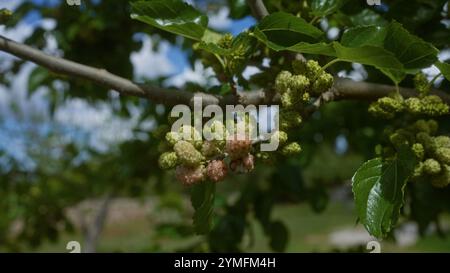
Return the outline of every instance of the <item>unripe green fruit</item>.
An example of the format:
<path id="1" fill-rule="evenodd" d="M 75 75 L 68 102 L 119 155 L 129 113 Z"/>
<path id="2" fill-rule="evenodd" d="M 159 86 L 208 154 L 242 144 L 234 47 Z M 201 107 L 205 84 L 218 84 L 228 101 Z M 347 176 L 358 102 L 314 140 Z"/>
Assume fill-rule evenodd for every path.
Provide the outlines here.
<path id="1" fill-rule="evenodd" d="M 434 143 L 435 150 L 441 147 L 443 147 L 450 148 L 450 137 L 446 136 L 438 136 L 434 138 L 433 137 Z"/>
<path id="2" fill-rule="evenodd" d="M 425 150 L 422 144 L 420 143 L 416 143 L 412 145 L 412 150 L 418 159 L 421 160 L 424 158 L 425 154 Z"/>
<path id="3" fill-rule="evenodd" d="M 424 172 L 428 174 L 433 175 L 437 174 L 441 172 L 441 166 L 438 161 L 437 161 L 434 159 L 428 159 L 424 161 L 423 168 Z"/>
<path id="4" fill-rule="evenodd" d="M 12 16 L 12 12 L 10 10 L 3 8 L 1 9 L 0 10 L 0 24 L 4 24 L 9 21 Z"/>
<path id="5" fill-rule="evenodd" d="M 391 119 L 395 117 L 395 113 L 387 111 L 380 106 L 380 105 L 376 103 L 371 103 L 368 109 L 369 113 L 375 117 L 381 118 L 384 119 Z"/>
<path id="6" fill-rule="evenodd" d="M 414 78 L 414 83 L 415 87 L 422 96 L 426 95 L 429 91 L 430 90 L 430 86 L 426 77 L 425 74 L 421 73 L 417 73 Z"/>
<path id="7" fill-rule="evenodd" d="M 198 151 L 195 148 L 191 143 L 182 140 L 176 143 L 173 148 L 177 156 L 178 156 L 179 162 L 188 166 L 197 166 L 201 164 L 201 163 L 204 159 L 203 155 Z"/>
<path id="8" fill-rule="evenodd" d="M 433 140 L 431 136 L 430 138 L 430 135 L 424 132 L 421 132 L 417 134 L 416 135 L 417 142 L 421 143 L 424 146 L 425 150 L 430 150 L 432 149 L 434 145 L 434 141 Z"/>
<path id="9" fill-rule="evenodd" d="M 443 165 L 443 168 L 442 173 L 437 176 L 431 178 L 431 184 L 435 187 L 439 188 L 443 188 L 449 185 L 450 183 L 450 166 L 448 165 Z"/>
<path id="10" fill-rule="evenodd" d="M 178 162 L 178 158 L 175 152 L 166 152 L 162 154 L 161 154 L 158 161 L 160 168 L 164 169 L 165 170 L 174 168 L 177 164 Z"/>
<path id="11" fill-rule="evenodd" d="M 449 106 L 445 103 L 443 102 L 441 98 L 435 95 L 431 95 L 424 97 L 422 100 L 422 113 L 431 116 L 438 116 L 446 114 L 449 112 Z"/>
<path id="12" fill-rule="evenodd" d="M 440 161 L 440 162 L 445 164 L 450 165 L 450 148 L 445 147 L 441 147 L 437 149 L 435 153 L 436 157 L 436 159 Z"/>
<path id="13" fill-rule="evenodd" d="M 287 91 L 292 75 L 289 71 L 281 71 L 277 76 L 275 82 L 275 86 L 274 84 L 275 89 L 278 93 L 282 94 Z"/>
<path id="14" fill-rule="evenodd" d="M 405 106 L 407 111 L 412 114 L 421 114 L 422 112 L 422 103 L 420 99 L 418 98 L 412 97 L 414 98 L 409 98 L 405 100 Z"/>
<path id="15" fill-rule="evenodd" d="M 387 97 L 383 97 L 378 100 L 378 102 L 382 108 L 392 112 L 401 112 L 404 108 L 403 103 L 404 102 L 396 98 Z"/>
<path id="16" fill-rule="evenodd" d="M 280 97 L 281 103 L 284 109 L 285 108 L 290 108 L 294 107 L 294 106 L 296 102 L 294 98 L 294 94 L 292 90 L 288 88 L 286 92 L 282 93 Z"/>
<path id="17" fill-rule="evenodd" d="M 271 140 L 273 143 L 277 138 L 280 146 L 281 146 L 285 144 L 287 142 L 288 138 L 288 134 L 286 132 L 282 131 L 275 131 L 271 136 Z"/>
<path id="18" fill-rule="evenodd" d="M 378 99 L 376 102 L 372 103 L 369 107 L 369 113 L 377 117 L 388 119 L 395 117 L 395 114 L 400 112 L 403 111 L 404 107 L 403 101 L 398 98 L 385 97 Z"/>
<path id="19" fill-rule="evenodd" d="M 301 94 L 306 92 L 310 84 L 310 83 L 309 79 L 302 75 L 294 75 L 290 78 L 289 83 L 289 87 L 295 92 Z"/>
<path id="20" fill-rule="evenodd" d="M 218 42 L 218 46 L 220 46 L 222 48 L 227 49 L 231 48 L 233 40 L 233 35 L 229 33 L 223 35 L 221 39 Z"/>
<path id="21" fill-rule="evenodd" d="M 299 154 L 302 150 L 300 144 L 297 143 L 297 142 L 293 142 L 288 144 L 282 148 L 281 153 L 285 156 L 289 156 Z"/>
<path id="22" fill-rule="evenodd" d="M 168 132 L 165 137 L 165 138 L 167 142 L 170 146 L 174 146 L 177 142 L 181 140 L 181 136 L 178 133 L 174 132 Z"/>
<path id="23" fill-rule="evenodd" d="M 314 79 L 319 76 L 322 72 L 323 71 L 321 67 L 317 61 L 313 60 L 308 60 L 306 64 L 306 74 L 307 78 L 312 79 Z"/>
<path id="24" fill-rule="evenodd" d="M 189 142 L 194 145 L 195 148 L 197 149 L 201 149 L 202 145 L 202 137 L 200 133 L 193 127 L 189 125 L 183 125 L 183 126 L 179 128 L 179 130 L 178 134 L 180 135 L 181 139 Z"/>
<path id="25" fill-rule="evenodd" d="M 330 89 L 333 85 L 334 80 L 332 75 L 327 73 L 324 73 L 320 75 L 313 84 L 311 89 L 313 94 L 318 95 L 319 95 L 326 91 Z"/>

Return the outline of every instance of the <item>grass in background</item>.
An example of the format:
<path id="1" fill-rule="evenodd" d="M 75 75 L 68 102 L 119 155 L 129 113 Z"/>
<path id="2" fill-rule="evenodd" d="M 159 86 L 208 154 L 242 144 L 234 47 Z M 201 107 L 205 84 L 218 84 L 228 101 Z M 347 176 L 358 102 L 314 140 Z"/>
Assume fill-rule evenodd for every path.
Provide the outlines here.
<path id="1" fill-rule="evenodd" d="M 277 206 L 273 212 L 273 218 L 284 222 L 288 228 L 290 239 L 286 251 L 291 252 L 327 252 L 337 248 L 330 243 L 330 234 L 335 231 L 354 228 L 356 224 L 356 217 L 353 210 L 338 203 L 332 203 L 322 214 L 316 214 L 306 205 L 287 205 Z M 151 222 L 146 217 L 134 220 L 105 226 L 98 249 L 99 252 L 171 252 L 184 247 L 198 239 L 194 237 L 187 239 L 165 237 L 157 240 L 161 248 L 155 248 L 154 234 Z M 381 252 L 450 252 L 450 239 L 433 235 L 419 239 L 415 245 L 406 247 L 400 247 L 390 242 L 381 242 Z M 63 234 L 58 243 L 46 243 L 37 249 L 26 251 L 41 252 L 68 252 L 65 247 L 68 241 L 81 240 L 80 234 Z M 263 234 L 261 227 L 255 220 L 253 224 L 254 232 L 254 245 L 245 250 L 249 252 L 270 252 L 267 238 Z M 342 249 L 343 253 L 349 249 Z"/>

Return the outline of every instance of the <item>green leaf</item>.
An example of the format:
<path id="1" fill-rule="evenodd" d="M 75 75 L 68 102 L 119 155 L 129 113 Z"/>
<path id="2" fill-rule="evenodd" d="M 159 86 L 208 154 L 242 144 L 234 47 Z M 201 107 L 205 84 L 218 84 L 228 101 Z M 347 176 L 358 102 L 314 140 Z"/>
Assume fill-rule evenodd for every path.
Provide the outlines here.
<path id="1" fill-rule="evenodd" d="M 230 17 L 233 19 L 239 19 L 245 17 L 249 11 L 249 7 L 245 0 L 227 0 L 228 4 L 228 6 L 230 9 Z"/>
<path id="2" fill-rule="evenodd" d="M 278 51 L 287 50 L 300 53 L 315 54 L 330 56 L 335 56 L 333 45 L 321 42 L 318 43 L 315 41 L 322 37 L 323 34 L 320 30 L 309 24 L 301 18 L 289 14 L 278 12 L 264 18 L 262 22 L 254 29 L 253 35 L 261 42 L 273 50 Z"/>
<path id="3" fill-rule="evenodd" d="M 299 43 L 288 48 L 286 49 L 288 50 L 301 53 L 312 54 L 317 54 L 329 56 L 336 56 L 336 53 L 334 48 L 332 44 L 322 43 L 312 43 L 314 44 L 299 42 L 301 43 Z"/>
<path id="4" fill-rule="evenodd" d="M 343 0 L 312 0 L 311 3 L 311 8 L 312 12 L 311 13 L 315 16 L 323 17 L 335 12 L 346 2 Z"/>
<path id="5" fill-rule="evenodd" d="M 448 81 L 450 81 L 450 64 L 441 62 L 436 62 L 435 64 L 436 66 Z"/>
<path id="6" fill-rule="evenodd" d="M 288 230 L 287 229 L 283 223 L 279 221 L 275 221 L 270 224 L 270 229 L 269 227 L 270 233 L 270 245 L 273 250 L 277 252 L 283 252 L 286 248 L 288 242 L 289 236 Z"/>
<path id="7" fill-rule="evenodd" d="M 257 37 L 263 41 L 267 40 L 273 43 L 284 47 L 288 47 L 296 44 L 300 42 L 309 42 L 317 40 L 323 36 L 323 32 L 319 29 L 308 23 L 304 19 L 285 12 L 276 12 L 264 18 L 257 26 Z"/>
<path id="8" fill-rule="evenodd" d="M 188 4 L 180 0 L 149 0 L 147 1 L 143 1 L 131 2 L 132 10 L 131 18 L 138 20 L 169 32 L 199 41 L 202 40 L 208 25 L 208 18 Z"/>
<path id="9" fill-rule="evenodd" d="M 195 46 L 196 49 L 201 49 L 220 56 L 227 56 L 231 54 L 231 51 L 228 49 L 223 48 L 218 45 L 219 44 L 213 43 L 201 42 L 196 45 Z"/>
<path id="10" fill-rule="evenodd" d="M 202 38 L 202 41 L 208 43 L 216 43 L 222 38 L 222 34 L 221 34 L 209 29 L 206 29 L 204 34 Z"/>
<path id="11" fill-rule="evenodd" d="M 396 158 L 385 162 L 380 158 L 376 158 L 368 161 L 359 168 L 352 179 L 352 188 L 359 219 L 371 235 L 378 237 L 385 237 L 396 223 L 400 213 L 400 209 L 403 205 L 404 201 L 404 190 L 407 180 L 413 171 L 416 163 L 414 153 L 407 147 L 403 147 L 399 150 Z"/>
<path id="12" fill-rule="evenodd" d="M 207 234 L 211 230 L 213 222 L 213 207 L 215 196 L 215 185 L 212 181 L 209 181 L 192 186 L 191 194 L 191 203 L 195 210 L 193 218 L 194 228 L 197 234 Z"/>
<path id="13" fill-rule="evenodd" d="M 45 83 L 46 83 L 49 78 L 50 74 L 47 69 L 45 69 L 41 67 L 36 67 L 31 73 L 28 79 L 28 94 L 31 95 L 39 87 Z"/>
<path id="14" fill-rule="evenodd" d="M 364 9 L 359 13 L 350 17 L 351 22 L 355 25 L 358 26 L 371 25 L 384 26 L 388 24 L 388 22 L 379 14 L 374 11 L 370 9 Z"/>
<path id="15" fill-rule="evenodd" d="M 387 34 L 384 43 L 384 48 L 393 53 L 402 64 L 408 73 L 416 73 L 421 69 L 432 65 L 438 60 L 437 58 L 438 50 L 431 44 L 422 40 L 418 37 L 413 35 L 403 28 L 401 24 L 394 21 L 387 26 Z"/>
<path id="16" fill-rule="evenodd" d="M 402 72 L 403 66 L 397 59 L 394 54 L 380 47 L 366 45 L 359 47 L 347 47 L 343 46 L 336 42 L 333 43 L 333 44 L 336 51 L 336 55 L 339 59 L 350 62 L 354 62 L 368 65 L 372 65 L 381 70 L 390 77 L 393 81 L 398 82 L 402 80 L 404 76 Z"/>
<path id="17" fill-rule="evenodd" d="M 12 12 L 10 10 L 3 8 L 1 9 L 0 10 L 0 24 L 4 24 L 11 18 L 12 14 Z"/>
<path id="18" fill-rule="evenodd" d="M 349 47 L 357 47 L 367 45 L 383 47 L 384 40 L 386 36 L 386 28 L 378 26 L 360 26 L 358 27 L 350 28 L 344 33 L 341 39 L 341 45 Z"/>
<path id="19" fill-rule="evenodd" d="M 395 82 L 398 83 L 405 77 L 406 73 L 415 73 L 421 69 L 427 67 L 436 62 L 438 51 L 430 44 L 411 34 L 398 23 L 394 21 L 386 27 L 376 26 L 361 26 L 349 29 L 344 34 L 341 40 L 342 45 L 351 48 L 351 49 L 338 52 L 337 57 L 342 58 L 340 54 L 345 53 L 347 61 L 362 62 L 354 57 L 367 59 L 368 56 L 378 56 L 378 61 L 372 57 L 363 64 L 372 65 L 378 68 Z M 370 49 L 373 52 L 363 52 Z M 340 46 L 335 43 L 335 48 Z M 371 45 L 371 49 L 366 47 Z"/>

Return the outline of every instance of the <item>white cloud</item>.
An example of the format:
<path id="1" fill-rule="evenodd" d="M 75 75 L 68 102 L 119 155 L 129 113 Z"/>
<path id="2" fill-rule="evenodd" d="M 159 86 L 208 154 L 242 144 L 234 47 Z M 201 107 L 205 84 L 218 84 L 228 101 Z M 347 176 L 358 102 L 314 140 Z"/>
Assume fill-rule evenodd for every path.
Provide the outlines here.
<path id="1" fill-rule="evenodd" d="M 85 135 L 84 139 L 81 139 L 81 145 L 85 145 L 100 152 L 107 152 L 112 145 L 128 140 L 133 139 L 133 129 L 137 126 L 141 111 L 134 111 L 131 118 L 122 118 L 114 115 L 113 111 L 108 102 L 97 103 L 92 105 L 82 99 L 77 98 L 68 101 L 58 108 L 55 114 L 55 122 L 59 123 L 68 127 L 70 132 L 67 137 L 67 141 L 72 142 L 80 142 L 80 136 Z"/>
<path id="2" fill-rule="evenodd" d="M 51 30 L 55 28 L 56 24 L 55 20 L 51 19 L 42 19 L 37 23 L 32 25 L 28 23 L 21 22 L 13 28 L 7 29 L 3 26 L 0 26 L 0 35 L 4 36 L 14 41 L 21 43 L 33 33 L 35 27 L 39 26 L 46 30 Z M 57 50 L 57 43 L 55 38 L 50 35 L 45 35 L 46 43 L 46 47 L 44 48 L 44 52 L 56 55 L 61 56 L 63 53 Z M 4 70 L 8 70 L 13 60 L 18 58 L 14 56 L 4 52 L 0 52 L 0 69 Z"/>
<path id="3" fill-rule="evenodd" d="M 221 30 L 225 30 L 229 29 L 232 23 L 232 21 L 229 17 L 230 12 L 228 7 L 222 7 L 217 13 L 213 14 L 208 14 L 209 20 L 209 24 L 207 25 L 215 29 Z"/>
<path id="4" fill-rule="evenodd" d="M 25 1 L 21 0 L 11 0 L 5 1 L 3 0 L 0 6 L 0 8 L 5 8 L 9 10 L 13 10 L 23 2 Z"/>
<path id="5" fill-rule="evenodd" d="M 430 81 L 441 72 L 440 71 L 435 65 L 431 65 L 433 66 L 423 69 L 422 68 L 422 72 L 426 75 L 428 80 Z M 448 49 L 444 50 L 442 50 L 438 55 L 438 59 L 442 62 L 444 62 L 449 59 L 450 59 L 450 50 Z M 434 83 L 435 86 L 439 86 L 444 79 L 444 78 L 445 77 L 441 76 L 437 78 Z"/>
<path id="6" fill-rule="evenodd" d="M 194 70 L 190 67 L 186 67 L 183 72 L 168 79 L 163 83 L 167 86 L 174 86 L 179 88 L 183 86 L 188 82 L 196 83 L 203 86 L 211 86 L 219 84 L 218 80 L 214 76 L 215 74 L 211 67 L 205 68 L 199 59 L 194 63 Z"/>
<path id="7" fill-rule="evenodd" d="M 140 51 L 132 53 L 130 57 L 132 63 L 134 68 L 135 76 L 137 79 L 148 78 L 153 79 L 162 76 L 167 76 L 174 73 L 175 69 L 174 65 L 170 61 L 167 56 L 170 48 L 170 44 L 165 41 L 161 41 L 155 52 L 153 49 L 153 43 L 150 37 L 145 35 L 143 38 L 143 45 Z"/>
<path id="8" fill-rule="evenodd" d="M 247 80 L 249 80 L 251 76 L 255 75 L 256 74 L 261 72 L 261 71 L 258 67 L 252 66 L 247 66 L 242 73 L 243 78 Z"/>
<path id="9" fill-rule="evenodd" d="M 349 78 L 355 81 L 362 81 L 366 79 L 368 75 L 366 70 L 365 70 L 364 66 L 358 63 L 352 63 L 352 70 L 348 72 L 344 70 L 338 72 L 338 76 L 340 77 L 344 77 Z"/>

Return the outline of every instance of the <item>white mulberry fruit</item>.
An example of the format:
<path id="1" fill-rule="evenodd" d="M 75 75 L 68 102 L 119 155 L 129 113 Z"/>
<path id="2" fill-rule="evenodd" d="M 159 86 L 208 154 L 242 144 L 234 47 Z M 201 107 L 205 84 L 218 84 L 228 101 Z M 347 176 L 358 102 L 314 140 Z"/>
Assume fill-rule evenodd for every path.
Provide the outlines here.
<path id="1" fill-rule="evenodd" d="M 198 151 L 195 148 L 190 142 L 184 141 L 180 141 L 175 144 L 173 148 L 177 155 L 179 159 L 180 163 L 190 166 L 198 166 L 204 159 L 203 155 Z"/>

